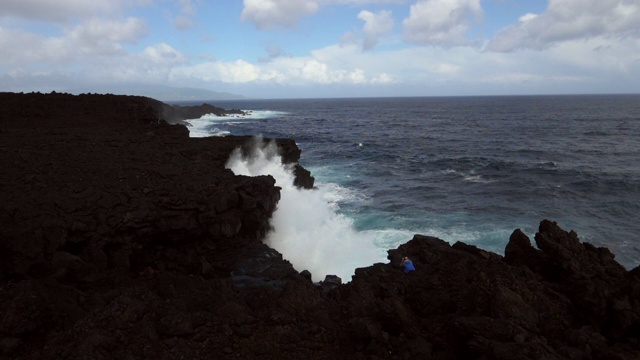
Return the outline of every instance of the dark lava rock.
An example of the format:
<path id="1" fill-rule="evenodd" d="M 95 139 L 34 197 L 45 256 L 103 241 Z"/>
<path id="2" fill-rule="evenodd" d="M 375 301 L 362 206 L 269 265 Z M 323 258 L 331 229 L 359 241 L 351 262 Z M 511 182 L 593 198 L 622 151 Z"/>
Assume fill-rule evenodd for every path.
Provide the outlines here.
<path id="1" fill-rule="evenodd" d="M 294 177 L 295 175 L 294 185 L 301 188 L 310 189 L 314 187 L 315 179 L 308 170 L 297 164 L 296 164 L 294 168 Z"/>
<path id="2" fill-rule="evenodd" d="M 223 167 L 234 148 L 250 149 L 248 137 L 190 139 L 184 125 L 169 126 L 163 113 L 170 106 L 147 98 L 105 95 L 27 94 L 0 94 L 0 184 L 0 359 L 283 359 L 638 359 L 640 352 L 640 268 L 628 271 L 618 264 L 609 250 L 581 242 L 574 231 L 566 232 L 552 221 L 542 220 L 534 244 L 519 229 L 513 232 L 503 257 L 462 242 L 451 244 L 434 237 L 419 235 L 389 253 L 389 261 L 356 270 L 351 282 L 344 284 L 335 276 L 315 285 L 309 273 L 299 274 L 282 255 L 262 243 L 280 194 L 271 176 L 249 177 L 235 175 Z M 293 140 L 277 139 L 284 162 L 296 163 L 301 154 Z M 409 255 L 418 269 L 405 275 L 399 265 L 401 257 Z M 305 173 L 301 187 L 314 187 Z"/>

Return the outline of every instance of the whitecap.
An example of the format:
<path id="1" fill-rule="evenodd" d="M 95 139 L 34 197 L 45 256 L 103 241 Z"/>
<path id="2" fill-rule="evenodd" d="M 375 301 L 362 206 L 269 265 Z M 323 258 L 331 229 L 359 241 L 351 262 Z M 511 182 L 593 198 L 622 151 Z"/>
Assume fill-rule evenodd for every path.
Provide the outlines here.
<path id="1" fill-rule="evenodd" d="M 383 261 L 385 258 L 369 233 L 356 231 L 352 219 L 337 212 L 336 203 L 349 196 L 349 192 L 340 187 L 319 185 L 317 190 L 299 189 L 293 185 L 293 172 L 291 167 L 283 165 L 274 143 L 264 144 L 260 139 L 248 157 L 243 157 L 240 151 L 234 151 L 226 166 L 236 174 L 254 176 L 268 174 L 274 176 L 277 185 L 281 187 L 281 198 L 271 220 L 272 231 L 268 234 L 265 243 L 280 252 L 298 271 L 309 270 L 314 281 L 323 280 L 326 275 L 337 275 L 345 282 L 349 281 L 357 268 Z"/>
<path id="2" fill-rule="evenodd" d="M 243 110 L 246 114 L 238 116 L 243 118 L 250 119 L 264 119 L 281 117 L 287 115 L 288 113 L 283 111 L 265 110 Z"/>
<path id="3" fill-rule="evenodd" d="M 218 116 L 214 114 L 206 114 L 196 119 L 187 119 L 184 121 L 188 124 L 189 134 L 190 137 L 225 136 L 231 134 L 231 131 L 223 130 L 213 127 L 212 129 L 213 124 L 217 124 L 229 126 L 234 126 L 248 122 L 246 121 L 239 121 L 239 119 L 246 119 L 250 120 L 261 119 L 265 119 L 283 116 L 288 113 L 284 112 L 267 110 L 255 110 L 247 111 L 243 110 L 244 114 L 231 114 L 224 116 Z"/>
<path id="4" fill-rule="evenodd" d="M 476 183 L 490 183 L 494 181 L 486 179 L 479 175 L 463 175 L 463 179 L 466 181 Z"/>

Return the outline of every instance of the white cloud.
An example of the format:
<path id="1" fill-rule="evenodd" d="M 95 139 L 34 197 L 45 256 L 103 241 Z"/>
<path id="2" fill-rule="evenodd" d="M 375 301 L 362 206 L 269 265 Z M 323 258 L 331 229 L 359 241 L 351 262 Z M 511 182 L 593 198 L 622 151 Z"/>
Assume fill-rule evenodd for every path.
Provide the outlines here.
<path id="1" fill-rule="evenodd" d="M 460 66 L 454 64 L 448 63 L 438 63 L 433 65 L 433 71 L 436 73 L 449 75 L 458 73 L 460 70 Z"/>
<path id="2" fill-rule="evenodd" d="M 139 52 L 125 53 L 119 56 L 96 58 L 89 64 L 85 64 L 78 74 L 81 77 L 89 79 L 97 83 L 146 83 L 167 84 L 171 81 L 173 69 L 184 64 L 188 63 L 188 59 L 181 53 L 166 43 L 161 43 L 148 46 Z"/>
<path id="3" fill-rule="evenodd" d="M 74 18 L 86 18 L 99 15 L 111 14 L 131 5 L 147 3 L 150 0 L 139 0 L 135 1 L 121 0 L 47 0 L 3 0 L 0 9 L 0 17 L 14 17 L 29 20 L 52 22 L 64 22 Z"/>
<path id="4" fill-rule="evenodd" d="M 259 67 L 243 60 L 239 60 L 230 63 L 222 62 L 216 64 L 217 71 L 219 76 L 219 80 L 229 83 L 244 83 L 259 80 L 268 80 L 271 76 L 263 74 Z"/>
<path id="5" fill-rule="evenodd" d="M 299 19 L 316 13 L 320 7 L 325 6 L 354 5 L 361 6 L 371 4 L 382 4 L 389 3 L 402 4 L 408 0 L 243 0 L 243 9 L 241 15 L 241 19 L 253 23 L 257 28 L 262 30 L 275 28 L 279 26 L 288 27 L 292 27 Z"/>
<path id="6" fill-rule="evenodd" d="M 164 43 L 149 46 L 141 52 L 127 55 L 104 57 L 79 71 L 69 72 L 67 82 L 84 80 L 96 83 L 128 83 L 132 82 L 159 83 L 177 86 L 213 86 L 217 89 L 243 89 L 241 93 L 252 96 L 252 90 L 262 86 L 265 90 L 260 96 L 272 97 L 322 94 L 326 96 L 347 96 L 356 89 L 360 95 L 368 94 L 376 96 L 506 94 L 597 92 L 604 88 L 614 92 L 637 91 L 636 79 L 640 76 L 640 55 L 637 51 L 638 42 L 634 39 L 626 39 L 613 45 L 602 39 L 568 41 L 561 47 L 556 47 L 542 51 L 526 50 L 514 53 L 481 52 L 472 47 L 443 48 L 439 47 L 417 47 L 364 53 L 357 44 L 345 46 L 334 45 L 312 51 L 310 56 L 297 57 L 291 56 L 273 58 L 269 63 L 252 63 L 246 60 L 226 61 L 208 61 L 192 65 L 179 51 Z M 15 90 L 20 91 L 30 82 L 61 84 L 61 76 L 54 68 L 40 73 L 16 66 L 11 81 Z M 274 86 L 280 90 L 273 92 Z"/>
<path id="7" fill-rule="evenodd" d="M 4 54 L 0 58 L 0 65 L 18 65 L 35 60 L 36 61 L 47 59 L 47 57 L 38 55 L 42 48 L 43 39 L 33 34 L 27 32 L 1 28 L 0 26 L 0 53 Z"/>
<path id="8" fill-rule="evenodd" d="M 349 55 L 361 56 L 368 59 L 375 59 L 374 55 L 362 55 L 357 46 L 346 48 L 337 45 L 314 52 L 314 56 L 306 57 L 300 57 L 284 56 L 272 58 L 270 62 L 254 64 L 241 60 L 230 62 L 219 61 L 176 67 L 172 73 L 174 79 L 183 78 L 199 79 L 211 82 L 221 82 L 233 84 L 257 84 L 272 83 L 290 86 L 337 85 L 378 84 L 392 83 L 395 79 L 388 73 L 376 70 L 376 66 L 370 68 L 357 60 L 348 59 Z M 377 62 L 370 60 L 370 64 Z"/>
<path id="9" fill-rule="evenodd" d="M 140 52 L 132 53 L 123 52 L 115 56 L 107 56 L 91 57 L 89 63 L 67 57 L 57 59 L 53 62 L 47 62 L 45 68 L 38 70 L 37 64 L 32 62 L 25 68 L 16 65 L 7 74 L 8 85 L 16 91 L 23 91 L 34 87 L 39 88 L 61 90 L 78 87 L 89 89 L 93 86 L 101 84 L 119 84 L 126 93 L 126 85 L 132 83 L 144 83 L 167 84 L 171 79 L 171 69 L 184 63 L 188 60 L 179 52 L 167 44 L 161 43 L 149 46 Z M 64 43 L 65 48 L 70 48 L 69 43 Z"/>
<path id="10" fill-rule="evenodd" d="M 390 11 L 382 11 L 375 13 L 364 10 L 358 14 L 358 18 L 366 22 L 363 29 L 364 35 L 363 50 L 370 50 L 379 42 L 379 38 L 389 33 L 394 28 L 394 21 Z"/>
<path id="11" fill-rule="evenodd" d="M 187 59 L 181 53 L 169 45 L 164 43 L 162 43 L 152 46 L 146 47 L 143 52 L 146 61 L 154 64 L 155 65 L 161 65 L 165 66 L 178 64 L 187 62 Z"/>
<path id="12" fill-rule="evenodd" d="M 350 15 L 352 32 L 344 35 L 340 44 L 312 48 L 314 40 L 304 37 L 310 43 L 298 46 L 285 37 L 282 43 L 257 35 L 262 43 L 247 35 L 252 49 L 266 48 L 266 52 L 240 53 L 240 48 L 207 44 L 195 51 L 211 52 L 211 57 L 187 56 L 196 49 L 183 34 L 173 38 L 169 28 L 147 37 L 148 30 L 165 26 L 172 16 L 184 16 L 184 28 L 190 26 L 193 7 L 203 2 L 173 0 L 161 23 L 148 23 L 136 17 L 125 18 L 114 6 L 115 15 L 97 19 L 99 6 L 108 2 L 96 0 L 93 10 L 70 10 L 68 17 L 51 15 L 52 19 L 64 19 L 58 24 L 41 26 L 16 19 L 15 8 L 0 28 L 0 83 L 4 89 L 20 90 L 30 84 L 44 89 L 47 83 L 57 90 L 64 84 L 90 82 L 99 84 L 140 82 L 184 86 L 202 86 L 251 95 L 251 89 L 263 89 L 263 96 L 295 96 L 358 96 L 367 94 L 388 95 L 439 95 L 594 92 L 638 91 L 637 80 L 640 76 L 640 38 L 638 4 L 621 0 L 580 1 L 587 7 L 578 7 L 578 0 L 551 0 L 548 10 L 540 14 L 524 13 L 516 24 L 500 33 L 490 45 L 503 50 L 523 49 L 516 52 L 480 51 L 477 47 L 461 46 L 471 43 L 467 36 L 474 19 L 482 15 L 479 0 L 414 0 L 405 7 L 410 14 L 404 22 L 405 39 L 424 46 L 408 46 L 389 34 L 393 31 L 393 18 L 389 11 L 364 11 L 353 5 L 370 4 L 377 1 L 355 0 L 245 1 L 243 16 L 260 28 L 293 25 L 300 17 L 310 15 L 320 8 L 348 4 L 360 20 Z M 33 10 L 26 15 L 32 20 L 44 16 Z M 8 16 L 9 11 L 1 7 L 0 16 Z M 391 46 L 376 46 L 382 39 Z M 67 7 L 73 0 L 60 0 Z M 318 15 L 332 15 L 332 10 Z M 548 46 L 561 42 L 563 46 Z M 362 51 L 376 47 L 376 51 Z"/>
<path id="13" fill-rule="evenodd" d="M 134 43 L 147 34 L 147 28 L 145 22 L 138 18 L 129 17 L 123 21 L 113 21 L 96 19 L 92 19 L 85 23 L 74 28 L 68 35 L 68 43 L 73 47 L 88 55 L 106 55 L 119 53 L 122 49 L 122 43 Z"/>
<path id="14" fill-rule="evenodd" d="M 317 0 L 319 4 L 326 5 L 361 5 L 376 4 L 393 3 L 398 4 L 402 4 L 407 2 L 407 0 Z"/>
<path id="15" fill-rule="evenodd" d="M 613 38 L 635 37 L 640 39 L 640 3 L 636 0 L 549 0 L 548 8 L 543 13 L 536 16 L 529 14 L 522 16 L 517 23 L 503 29 L 487 44 L 487 49 L 493 51 L 507 52 L 525 48 L 540 50 L 561 42 L 577 39 L 588 39 L 603 36 Z"/>
<path id="16" fill-rule="evenodd" d="M 467 45 L 472 42 L 467 38 L 466 33 L 470 26 L 472 19 L 481 17 L 483 13 L 479 0 L 420 0 L 410 8 L 410 16 L 403 21 L 405 33 L 405 39 L 409 42 L 425 45 L 435 45 L 447 47 L 463 45 Z"/>
<path id="17" fill-rule="evenodd" d="M 386 84 L 393 83 L 394 81 L 392 77 L 388 74 L 384 73 L 381 73 L 371 79 L 371 83 L 374 84 Z"/>
<path id="18" fill-rule="evenodd" d="M 527 13 L 519 18 L 520 23 L 521 22 L 525 22 L 530 21 L 534 19 L 538 16 L 537 14 L 529 13 Z"/>
<path id="19" fill-rule="evenodd" d="M 301 18 L 315 13 L 318 9 L 318 5 L 316 1 L 310 0 L 244 0 L 244 6 L 240 19 L 251 22 L 259 29 L 268 29 L 280 26 L 291 27 Z"/>
<path id="20" fill-rule="evenodd" d="M 233 62 L 206 62 L 195 65 L 191 65 L 174 68 L 172 75 L 173 78 L 189 78 L 198 79 L 210 82 L 241 83 L 245 83 L 263 80 L 267 80 L 270 78 L 268 74 L 263 74 L 260 68 L 243 60 L 238 60 Z"/>
<path id="21" fill-rule="evenodd" d="M 627 79 L 621 82 L 618 92 L 627 91 L 640 74 L 640 53 L 633 49 L 639 45 L 632 38 L 602 50 L 605 41 L 593 41 L 572 41 L 565 46 L 543 51 L 529 51 L 513 54 L 482 52 L 473 47 L 417 47 L 375 52 L 361 52 L 356 45 L 344 46 L 336 45 L 313 51 L 313 57 L 333 69 L 361 68 L 367 75 L 368 83 L 372 84 L 382 80 L 391 87 L 395 84 L 416 94 L 444 95 L 555 93 L 597 92 L 600 85 L 615 83 L 611 79 L 627 72 Z M 383 74 L 388 74 L 390 78 L 385 78 Z"/>
<path id="22" fill-rule="evenodd" d="M 609 74 L 631 75 L 633 79 L 640 75 L 640 41 L 630 38 L 622 39 L 614 43 L 609 39 L 605 37 L 597 37 L 590 39 L 578 39 L 563 42 L 562 46 L 553 47 L 544 51 L 544 56 L 554 62 L 567 64 L 575 72 L 579 72 L 582 74 L 591 74 L 605 77 Z"/>
<path id="23" fill-rule="evenodd" d="M 128 18 L 122 21 L 111 21 L 94 19 L 67 30 L 62 37 L 45 37 L 20 30 L 15 30 L 0 28 L 0 52 L 4 54 L 0 59 L 0 64 L 9 65 L 16 65 L 45 62 L 53 65 L 57 64 L 67 65 L 71 62 L 80 62 L 89 58 L 95 60 L 96 57 L 111 56 L 123 56 L 123 43 L 134 43 L 147 34 L 147 28 L 145 22 L 137 18 Z"/>
<path id="24" fill-rule="evenodd" d="M 274 65 L 277 70 L 283 74 L 282 79 L 289 83 L 300 85 L 311 85 L 316 84 L 320 85 L 341 84 L 363 84 L 371 82 L 366 73 L 363 69 L 357 67 L 351 68 L 346 68 L 334 67 L 327 63 L 311 58 L 299 58 L 295 59 L 287 59 Z"/>

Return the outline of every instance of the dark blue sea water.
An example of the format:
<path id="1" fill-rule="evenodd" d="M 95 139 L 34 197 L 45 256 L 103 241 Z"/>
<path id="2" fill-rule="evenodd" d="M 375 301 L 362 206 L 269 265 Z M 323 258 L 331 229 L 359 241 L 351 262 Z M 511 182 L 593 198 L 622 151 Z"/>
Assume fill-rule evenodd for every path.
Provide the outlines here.
<path id="1" fill-rule="evenodd" d="M 193 122 L 192 133 L 217 135 L 226 134 L 294 138 L 302 150 L 301 164 L 310 170 L 334 210 L 349 221 L 355 232 L 368 235 L 380 250 L 396 247 L 418 233 L 436 236 L 450 242 L 463 241 L 501 254 L 513 229 L 520 228 L 532 238 L 541 219 L 551 219 L 567 230 L 574 229 L 583 241 L 610 248 L 622 264 L 629 269 L 640 264 L 640 95 L 541 96 L 325 99 L 219 101 L 216 106 L 255 111 L 246 118 L 204 118 Z"/>

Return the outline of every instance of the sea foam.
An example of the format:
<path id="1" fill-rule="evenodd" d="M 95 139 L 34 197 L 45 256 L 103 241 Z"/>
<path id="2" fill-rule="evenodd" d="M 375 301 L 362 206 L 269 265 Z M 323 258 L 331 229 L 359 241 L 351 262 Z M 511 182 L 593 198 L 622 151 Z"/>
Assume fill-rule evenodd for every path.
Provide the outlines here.
<path id="1" fill-rule="evenodd" d="M 190 133 L 190 137 L 198 137 L 223 136 L 230 135 L 230 131 L 220 129 L 215 126 L 233 126 L 243 124 L 245 119 L 250 120 L 265 119 L 285 115 L 285 112 L 266 110 L 248 110 L 241 114 L 231 114 L 224 116 L 218 116 L 214 114 L 206 114 L 197 119 L 188 119 L 184 120 L 189 124 L 188 128 Z"/>
<path id="2" fill-rule="evenodd" d="M 269 174 L 275 178 L 277 186 L 281 187 L 281 198 L 271 220 L 272 230 L 267 236 L 265 243 L 280 252 L 298 271 L 309 270 L 312 274 L 313 281 L 321 281 L 328 275 L 337 275 L 345 282 L 350 281 L 355 269 L 385 261 L 386 252 L 375 244 L 374 235 L 370 232 L 360 232 L 355 230 L 351 219 L 339 213 L 335 198 L 341 196 L 334 186 L 319 186 L 315 190 L 299 189 L 293 185 L 294 177 L 292 167 L 284 164 L 277 152 L 277 146 L 272 142 L 266 143 L 260 138 L 256 138 L 251 153 L 245 158 L 238 149 L 232 154 L 226 166 L 236 174 L 255 176 Z"/>

